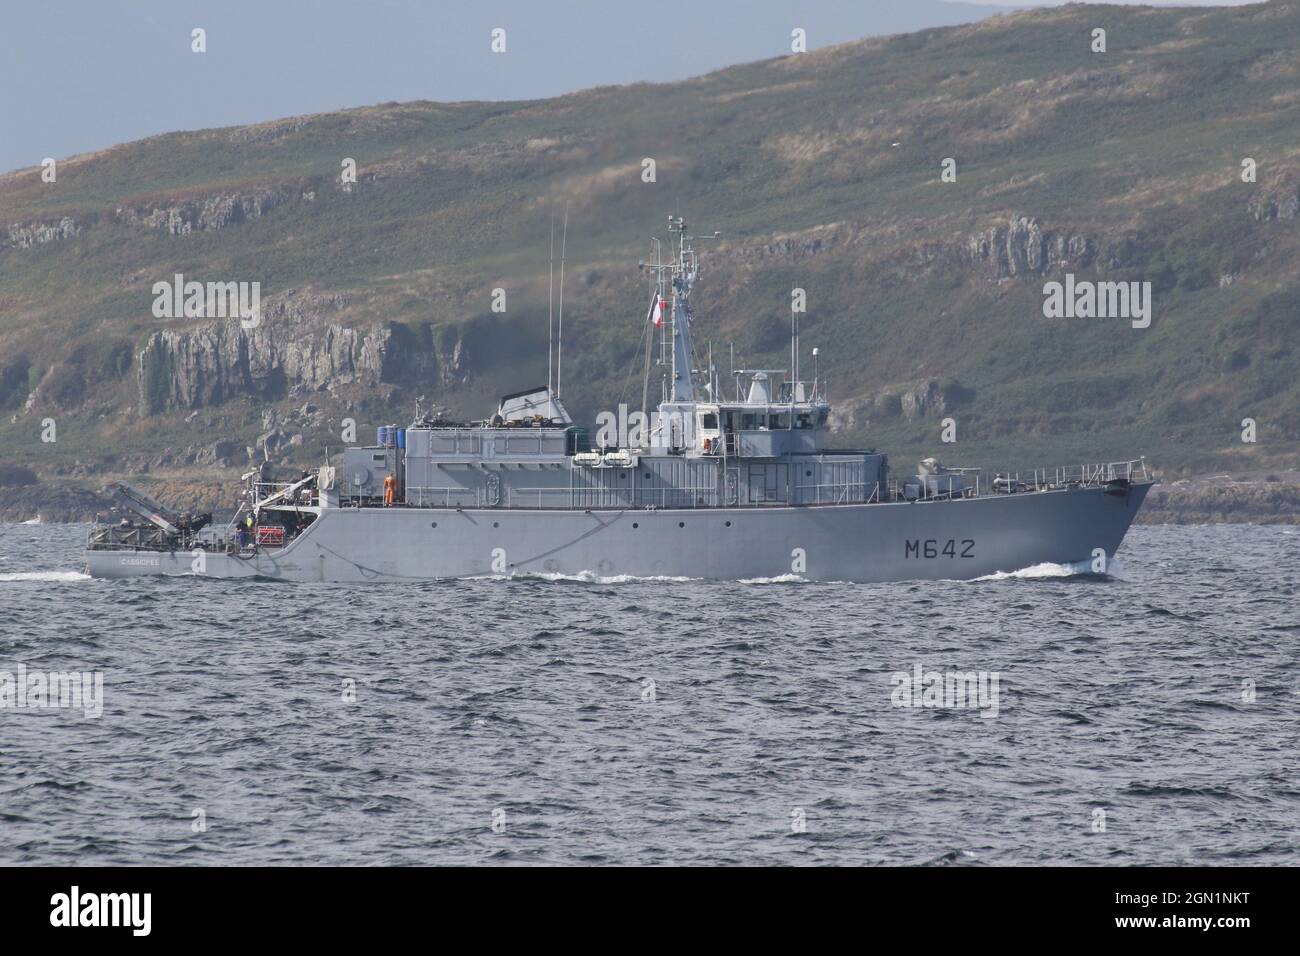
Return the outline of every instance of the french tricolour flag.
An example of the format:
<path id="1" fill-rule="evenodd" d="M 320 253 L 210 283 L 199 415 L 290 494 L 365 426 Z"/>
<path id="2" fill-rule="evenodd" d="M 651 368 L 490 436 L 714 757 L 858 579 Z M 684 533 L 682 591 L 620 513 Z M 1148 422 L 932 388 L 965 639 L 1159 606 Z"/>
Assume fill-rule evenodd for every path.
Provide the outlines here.
<path id="1" fill-rule="evenodd" d="M 669 306 L 669 302 L 661 296 L 656 296 L 656 305 L 654 313 L 654 323 L 656 327 L 661 327 L 663 323 L 664 318 Z"/>

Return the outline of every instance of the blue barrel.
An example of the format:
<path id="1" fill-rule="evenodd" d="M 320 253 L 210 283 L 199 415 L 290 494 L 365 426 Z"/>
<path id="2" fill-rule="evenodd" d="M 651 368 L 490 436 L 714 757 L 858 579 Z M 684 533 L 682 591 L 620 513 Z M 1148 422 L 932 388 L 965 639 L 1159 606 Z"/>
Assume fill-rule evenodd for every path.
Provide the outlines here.
<path id="1" fill-rule="evenodd" d="M 406 428 L 398 428 L 396 431 L 397 436 L 396 440 L 397 448 L 405 450 L 406 446 Z"/>
<path id="2" fill-rule="evenodd" d="M 388 426 L 378 426 L 377 431 L 377 445 L 381 447 L 388 447 Z"/>

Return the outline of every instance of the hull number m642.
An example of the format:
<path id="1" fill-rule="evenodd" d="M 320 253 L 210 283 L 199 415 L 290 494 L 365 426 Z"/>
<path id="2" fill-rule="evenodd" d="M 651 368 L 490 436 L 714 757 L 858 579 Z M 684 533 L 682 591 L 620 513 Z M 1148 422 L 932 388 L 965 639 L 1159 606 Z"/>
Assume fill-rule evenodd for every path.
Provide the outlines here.
<path id="1" fill-rule="evenodd" d="M 971 539 L 949 539 L 945 541 L 938 539 L 907 539 L 905 543 L 905 559 L 974 558 L 975 541 Z"/>

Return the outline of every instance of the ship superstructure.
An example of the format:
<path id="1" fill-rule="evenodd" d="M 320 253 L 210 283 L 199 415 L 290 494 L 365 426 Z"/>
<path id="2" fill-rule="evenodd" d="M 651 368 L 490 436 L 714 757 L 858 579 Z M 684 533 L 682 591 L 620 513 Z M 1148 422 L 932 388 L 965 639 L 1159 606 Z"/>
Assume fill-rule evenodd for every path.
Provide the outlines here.
<path id="1" fill-rule="evenodd" d="M 326 581 L 393 581 L 538 573 L 751 579 L 793 576 L 814 580 L 871 581 L 973 577 L 1045 563 L 1099 562 L 1112 558 L 1152 482 L 1143 460 L 991 476 L 925 459 L 913 474 L 891 479 L 886 456 L 872 449 L 828 448 L 830 406 L 818 381 L 800 379 L 797 325 L 792 332 L 791 369 L 732 369 L 724 385 L 710 355 L 702 363 L 693 348 L 691 292 L 701 273 L 696 241 L 680 217 L 669 217 L 672 259 L 641 263 L 653 281 L 645 324 L 646 359 L 641 408 L 621 407 L 601 415 L 594 434 L 572 422 L 553 383 L 504 396 L 491 417 L 462 423 L 419 410 L 409 426 L 380 426 L 374 446 L 347 448 L 339 460 L 292 482 L 268 482 L 255 472 L 246 476 L 246 500 L 225 529 L 159 526 L 144 508 L 132 509 L 137 518 L 95 526 L 86 551 L 90 573 L 107 577 L 152 573 Z M 653 411 L 647 407 L 656 344 L 660 360 L 660 400 Z"/>

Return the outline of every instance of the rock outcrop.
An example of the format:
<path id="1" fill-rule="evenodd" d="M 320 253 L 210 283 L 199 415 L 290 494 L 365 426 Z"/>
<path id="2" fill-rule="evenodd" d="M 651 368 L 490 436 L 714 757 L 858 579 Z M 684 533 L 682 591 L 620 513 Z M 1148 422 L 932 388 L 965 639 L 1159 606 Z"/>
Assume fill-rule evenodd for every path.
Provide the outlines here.
<path id="1" fill-rule="evenodd" d="M 1222 475 L 1179 480 L 1158 484 L 1150 491 L 1136 521 L 1142 524 L 1200 524 L 1209 523 L 1300 524 L 1300 471 L 1238 480 Z"/>
<path id="2" fill-rule="evenodd" d="M 337 314 L 344 306 L 344 298 L 290 294 L 264 306 L 262 322 L 255 328 L 244 328 L 238 319 L 217 320 L 194 328 L 154 331 L 139 355 L 137 371 L 141 412 L 147 415 L 180 408 L 197 408 L 218 404 L 238 395 L 251 395 L 278 400 L 292 383 L 314 389 L 337 383 L 377 384 L 382 378 L 384 337 L 328 320 L 331 313 Z"/>
<path id="3" fill-rule="evenodd" d="M 925 417 L 937 418 L 949 411 L 951 407 L 968 401 L 972 391 L 959 385 L 950 384 L 946 389 L 933 379 L 914 382 L 894 384 L 874 392 L 857 395 L 834 405 L 829 423 L 835 431 L 849 431 L 871 427 L 872 420 L 902 418 L 912 421 Z"/>
<path id="4" fill-rule="evenodd" d="M 245 193 L 219 193 L 205 197 L 176 201 L 163 200 L 115 209 L 117 221 L 130 225 L 139 225 L 163 231 L 171 235 L 183 235 L 198 231 L 216 230 L 257 218 L 300 194 L 299 190 L 285 187 L 269 187 Z"/>
<path id="5" fill-rule="evenodd" d="M 1284 220 L 1294 219 L 1300 216 L 1300 186 L 1293 183 L 1280 187 L 1269 189 L 1250 201 L 1247 208 L 1250 215 L 1255 221 Z"/>
<path id="6" fill-rule="evenodd" d="M 92 521 L 97 513 L 105 512 L 113 505 L 108 496 L 79 485 L 60 482 L 43 482 L 33 485 L 0 488 L 0 522 L 22 522 L 38 519 L 43 523 Z"/>
<path id="7" fill-rule="evenodd" d="M 1049 273 L 1096 268 L 1105 271 L 1131 266 L 1144 241 L 1140 234 L 1100 236 L 1064 229 L 1045 229 L 1034 216 L 1014 214 L 1006 220 L 964 237 L 919 240 L 904 229 L 877 231 L 862 225 L 839 223 L 816 227 L 799 233 L 775 236 L 766 242 L 727 249 L 726 257 L 747 266 L 763 266 L 774 262 L 795 262 L 846 247 L 891 249 L 890 258 L 906 275 L 918 268 L 935 267 L 976 270 L 992 280 L 1039 277 Z"/>
<path id="8" fill-rule="evenodd" d="M 146 415 L 212 406 L 243 395 L 274 401 L 303 392 L 331 390 L 341 386 L 375 387 L 384 384 L 451 388 L 468 380 L 470 353 L 462 328 L 448 327 L 436 334 L 431 326 L 394 323 L 344 324 L 345 297 L 290 292 L 264 304 L 260 325 L 245 329 L 238 319 L 215 320 L 195 327 L 158 330 L 151 335 L 138 356 L 137 373 L 140 413 Z M 290 442 L 292 435 L 266 434 L 258 447 Z M 274 432 L 269 422 L 263 430 Z"/>
<path id="9" fill-rule="evenodd" d="M 968 238 L 961 256 L 963 263 L 982 268 L 991 279 L 1038 277 L 1049 273 L 1096 268 L 1101 271 L 1120 269 L 1133 265 L 1145 239 L 1139 234 L 1092 236 L 1080 233 L 1044 229 L 1034 217 L 1013 215 L 1005 225 L 998 225 Z"/>
<path id="10" fill-rule="evenodd" d="M 7 231 L 7 239 L 0 239 L 0 247 L 9 246 L 20 248 L 27 248 L 52 242 L 76 237 L 81 231 L 81 227 L 72 217 L 64 217 L 57 222 L 45 223 L 41 222 L 19 223 L 11 224 Z"/>

